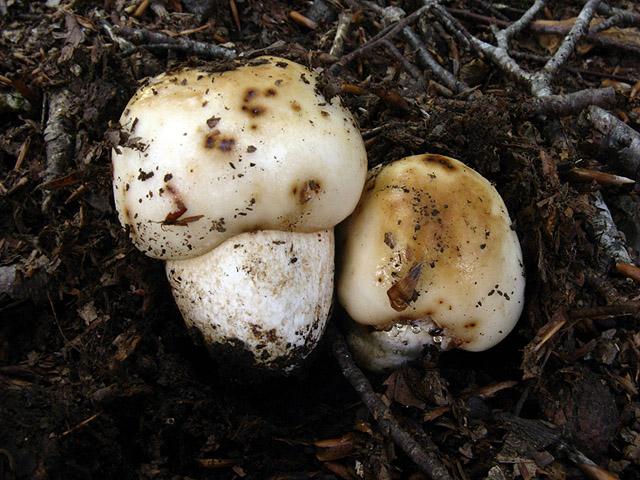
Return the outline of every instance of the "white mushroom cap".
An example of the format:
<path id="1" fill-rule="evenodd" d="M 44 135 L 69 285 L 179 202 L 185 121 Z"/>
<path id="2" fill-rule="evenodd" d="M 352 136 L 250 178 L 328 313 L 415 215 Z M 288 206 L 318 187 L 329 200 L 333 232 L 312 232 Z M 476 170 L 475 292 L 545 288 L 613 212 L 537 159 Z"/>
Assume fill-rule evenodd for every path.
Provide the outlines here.
<path id="1" fill-rule="evenodd" d="M 201 255 L 238 233 L 260 230 L 279 230 L 309 232 L 332 228 L 353 211 L 360 195 L 366 174 L 366 154 L 363 142 L 352 117 L 336 97 L 329 101 L 317 89 L 315 72 L 288 60 L 271 57 L 262 57 L 234 70 L 218 73 L 189 69 L 161 75 L 142 87 L 130 101 L 120 120 L 122 127 L 130 136 L 129 144 L 139 144 L 141 148 L 121 147 L 113 152 L 114 196 L 121 223 L 127 225 L 135 245 L 149 256 L 165 259 L 184 259 Z"/>
<path id="2" fill-rule="evenodd" d="M 520 246 L 503 201 L 493 186 L 479 174 L 459 161 L 444 156 L 425 154 L 406 158 L 370 172 L 362 198 L 355 211 L 342 228 L 341 235 L 344 239 L 341 270 L 338 279 L 338 295 L 340 301 L 354 321 L 381 330 L 389 329 L 392 325 L 418 321 L 436 325 L 431 333 L 448 346 L 473 351 L 485 350 L 495 345 L 513 329 L 522 311 L 525 284 Z M 423 344 L 433 343 L 427 328 L 421 328 L 417 334 L 424 339 Z"/>
<path id="3" fill-rule="evenodd" d="M 197 258 L 166 262 L 166 269 L 176 302 L 188 326 L 196 327 L 203 335 L 205 342 L 210 346 L 240 346 L 252 355 L 255 365 L 268 369 L 283 369 L 286 373 L 296 367 L 314 348 L 323 333 L 332 303 L 334 264 L 334 242 L 333 229 L 314 233 L 298 233 L 275 231 L 262 231 L 241 234 L 226 241 L 208 253 Z"/>

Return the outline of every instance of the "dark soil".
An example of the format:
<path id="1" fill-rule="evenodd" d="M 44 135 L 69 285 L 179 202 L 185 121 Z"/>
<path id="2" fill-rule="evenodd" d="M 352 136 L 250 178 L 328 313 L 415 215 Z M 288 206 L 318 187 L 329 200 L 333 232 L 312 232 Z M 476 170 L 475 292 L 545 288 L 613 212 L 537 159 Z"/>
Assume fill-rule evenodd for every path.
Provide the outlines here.
<path id="1" fill-rule="evenodd" d="M 207 65 L 216 69 L 229 68 L 234 62 L 202 59 L 187 52 L 154 47 L 120 48 L 104 29 L 104 23 L 172 33 L 203 27 L 183 37 L 215 44 L 233 43 L 238 52 L 251 52 L 273 45 L 271 52 L 326 71 L 336 60 L 327 55 L 334 37 L 338 2 L 225 1 L 171 0 L 155 2 L 137 19 L 125 7 L 142 3 L 121 0 L 41 2 L 0 0 L 0 96 L 17 98 L 19 104 L 0 104 L 0 479 L 248 479 L 426 478 L 382 432 L 342 375 L 325 340 L 306 369 L 293 377 L 246 384 L 191 338 L 172 300 L 162 265 L 135 250 L 118 222 L 111 194 L 110 152 L 121 112 L 141 80 L 180 65 Z M 579 115 L 543 121 L 524 117 L 519 107 L 528 97 L 525 90 L 461 45 L 456 58 L 453 39 L 426 23 L 425 43 L 449 71 L 459 62 L 460 76 L 477 89 L 477 95 L 449 95 L 423 70 L 426 88 L 409 75 L 395 57 L 378 47 L 325 78 L 358 119 L 372 165 L 423 152 L 439 153 L 461 159 L 491 180 L 505 199 L 522 244 L 528 277 L 526 309 L 516 329 L 503 343 L 486 353 L 425 352 L 425 358 L 387 377 L 369 377 L 416 438 L 429 434 L 454 478 L 584 478 L 570 452 L 577 450 L 620 478 L 640 478 L 640 337 L 638 308 L 623 308 L 640 298 L 638 283 L 616 274 L 598 246 L 598 235 L 589 229 L 594 192 L 601 191 L 636 260 L 640 244 L 638 187 L 579 183 L 569 172 L 574 166 L 617 173 L 609 153 L 600 149 L 589 126 Z M 639 54 L 585 43 L 553 85 L 558 93 L 612 84 L 619 94 L 615 113 L 636 129 L 640 127 Z M 364 7 L 356 12 L 344 52 L 353 50 L 382 29 L 378 15 Z M 514 42 L 518 50 L 545 56 L 553 39 L 526 32 Z M 575 17 L 582 3 L 557 1 L 550 3 L 545 14 L 551 19 Z M 294 23 L 287 14 L 294 8 L 319 22 L 314 31 Z M 516 20 L 530 2 L 513 0 L 503 14 Z M 591 315 L 588 307 L 622 305 L 618 315 Z M 488 15 L 477 1 L 455 1 L 455 7 Z M 491 39 L 488 27 L 470 22 L 465 25 L 479 37 Z M 54 126 L 51 102 L 62 97 L 63 112 Z M 543 442 L 536 428 L 554 427 L 554 441 Z M 418 62 L 399 36 L 393 40 L 409 61 Z M 63 135 L 59 152 L 47 151 L 47 141 Z M 533 420 L 524 431 L 512 417 Z M 399 2 L 407 12 L 415 11 L 417 2 Z M 561 323 L 560 329 L 546 339 L 545 332 Z M 240 30 L 229 6 L 237 7 Z"/>

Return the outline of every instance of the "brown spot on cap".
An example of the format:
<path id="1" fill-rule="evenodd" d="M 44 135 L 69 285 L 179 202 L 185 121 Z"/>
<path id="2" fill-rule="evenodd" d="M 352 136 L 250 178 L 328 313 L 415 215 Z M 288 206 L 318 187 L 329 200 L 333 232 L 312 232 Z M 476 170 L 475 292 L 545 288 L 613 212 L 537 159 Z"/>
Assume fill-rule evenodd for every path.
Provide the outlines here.
<path id="1" fill-rule="evenodd" d="M 211 118 L 207 119 L 207 121 L 206 122 L 209 128 L 215 128 L 218 124 L 221 118 L 213 116 Z"/>
<path id="2" fill-rule="evenodd" d="M 154 172 L 153 171 L 147 172 L 145 172 L 141 169 L 139 169 L 139 176 L 136 178 L 141 181 L 145 181 L 148 179 L 153 177 L 154 176 Z"/>
<path id="3" fill-rule="evenodd" d="M 228 152 L 232 150 L 234 148 L 235 144 L 235 139 L 231 138 L 224 138 L 220 140 L 219 144 L 219 148 L 221 151 Z"/>
<path id="4" fill-rule="evenodd" d="M 318 195 L 321 189 L 321 185 L 317 181 L 313 180 L 309 180 L 305 183 L 300 191 L 299 200 L 302 205 L 308 202 L 312 199 L 314 194 Z"/>
<path id="5" fill-rule="evenodd" d="M 293 100 L 292 102 L 291 100 L 291 107 L 294 111 L 298 112 L 301 111 L 301 106 L 297 101 Z"/>
<path id="6" fill-rule="evenodd" d="M 416 263 L 409 271 L 406 275 L 386 291 L 389 299 L 390 305 L 395 311 L 404 311 L 409 305 L 409 304 L 417 299 L 418 294 L 415 288 L 419 280 L 422 271 L 423 263 Z"/>
<path id="7" fill-rule="evenodd" d="M 242 110 L 248 113 L 253 117 L 256 117 L 261 115 L 267 110 L 262 106 L 257 105 L 259 106 L 253 106 L 249 107 L 245 106 L 242 107 Z"/>
<path id="8" fill-rule="evenodd" d="M 245 93 L 243 100 L 244 102 L 248 102 L 252 100 L 253 98 L 257 96 L 258 92 L 254 89 L 253 88 L 249 88 Z"/>
<path id="9" fill-rule="evenodd" d="M 205 136 L 204 147 L 208 149 L 213 149 L 215 146 L 215 138 L 219 133 L 216 131 Z"/>
<path id="10" fill-rule="evenodd" d="M 272 88 L 268 88 L 265 92 L 265 96 L 269 97 L 271 96 L 275 96 L 277 95 L 277 91 L 276 90 Z"/>
<path id="11" fill-rule="evenodd" d="M 395 248 L 395 240 L 392 232 L 385 232 L 384 237 L 384 243 L 391 249 Z"/>
<path id="12" fill-rule="evenodd" d="M 465 324 L 464 327 L 466 329 L 471 329 L 476 327 L 477 325 L 478 324 L 474 321 L 473 321 Z"/>
<path id="13" fill-rule="evenodd" d="M 426 162 L 430 162 L 437 163 L 441 165 L 445 168 L 449 170 L 456 170 L 457 168 L 451 161 L 448 157 L 436 154 L 426 154 L 421 158 Z"/>

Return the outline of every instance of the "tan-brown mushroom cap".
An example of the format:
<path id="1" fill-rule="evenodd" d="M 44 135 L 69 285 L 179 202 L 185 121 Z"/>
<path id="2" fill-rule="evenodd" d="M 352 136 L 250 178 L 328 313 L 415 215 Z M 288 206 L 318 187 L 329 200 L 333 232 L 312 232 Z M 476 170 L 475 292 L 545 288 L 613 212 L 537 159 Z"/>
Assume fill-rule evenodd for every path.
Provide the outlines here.
<path id="1" fill-rule="evenodd" d="M 341 271 L 338 278 L 338 293 L 340 301 L 355 321 L 383 330 L 394 324 L 424 319 L 425 324 L 435 324 L 443 330 L 448 344 L 469 350 L 483 350 L 496 344 L 511 331 L 521 313 L 524 293 L 524 278 L 520 247 L 503 201 L 493 186 L 484 177 L 455 159 L 439 155 L 426 154 L 409 157 L 372 171 L 365 185 L 365 190 L 359 204 L 340 232 L 343 244 Z"/>
<path id="2" fill-rule="evenodd" d="M 135 245 L 150 256 L 165 259 L 184 259 L 202 255 L 232 236 L 245 232 L 264 230 L 311 232 L 332 228 L 350 213 L 357 203 L 366 174 L 366 152 L 354 120 L 337 98 L 328 101 L 316 87 L 316 73 L 292 61 L 271 57 L 262 57 L 234 70 L 218 73 L 189 69 L 162 75 L 144 85 L 131 100 L 121 118 L 122 126 L 139 147 L 119 147 L 113 154 L 115 200 L 121 223 L 127 225 Z"/>

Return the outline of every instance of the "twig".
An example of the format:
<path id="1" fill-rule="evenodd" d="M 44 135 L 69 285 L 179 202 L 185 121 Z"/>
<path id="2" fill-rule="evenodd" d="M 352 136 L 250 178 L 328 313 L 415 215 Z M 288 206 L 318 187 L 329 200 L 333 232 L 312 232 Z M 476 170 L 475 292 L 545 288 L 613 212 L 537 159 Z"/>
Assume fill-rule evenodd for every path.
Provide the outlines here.
<path id="1" fill-rule="evenodd" d="M 573 52 L 578 41 L 584 37 L 588 30 L 589 26 L 597 7 L 601 0 L 589 0 L 585 5 L 581 11 L 568 34 L 567 34 L 555 53 L 540 71 L 535 74 L 532 78 L 532 93 L 536 96 L 548 95 L 552 93 L 550 85 L 552 80 L 559 70 L 561 66 L 565 64 Z"/>
<path id="2" fill-rule="evenodd" d="M 408 61 L 402 53 L 395 46 L 392 42 L 386 40 L 382 43 L 386 49 L 400 61 L 403 66 L 417 82 L 420 88 L 425 88 L 424 79 L 419 69 L 412 63 Z"/>
<path id="3" fill-rule="evenodd" d="M 406 26 L 402 30 L 403 37 L 416 51 L 417 58 L 423 66 L 431 71 L 437 78 L 441 82 L 450 90 L 455 93 L 459 93 L 469 89 L 468 85 L 456 79 L 454 75 L 440 65 L 436 59 L 431 54 L 418 36 L 410 26 Z M 392 7 L 382 8 L 371 2 L 366 2 L 366 4 L 379 13 L 382 17 L 385 23 L 399 22 L 405 14 L 403 10 L 397 7 Z M 422 8 L 438 8 L 437 2 L 427 0 Z"/>
<path id="4" fill-rule="evenodd" d="M 597 105 L 603 107 L 610 107 L 614 105 L 616 100 L 615 91 L 611 86 L 606 88 L 587 89 L 562 95 L 548 95 L 534 98 L 529 102 L 525 104 L 523 109 L 526 115 L 532 116 L 537 114 L 542 115 L 554 114 L 558 116 L 564 116 L 577 113 L 592 105 Z"/>
<path id="5" fill-rule="evenodd" d="M 507 16 L 502 13 L 489 2 L 488 2 L 484 0 L 475 0 L 473 1 L 482 7 L 482 8 L 491 13 L 496 17 L 500 19 L 508 21 L 509 19 Z"/>
<path id="6" fill-rule="evenodd" d="M 612 166 L 626 175 L 636 178 L 640 177 L 640 133 L 639 133 L 621 121 L 613 115 L 599 107 L 595 106 L 589 108 L 587 117 L 593 126 L 602 136 L 601 144 L 607 148 L 613 150 L 616 154 L 618 161 Z"/>
<path id="7" fill-rule="evenodd" d="M 593 76 L 598 78 L 611 79 L 633 84 L 637 81 L 637 79 L 626 76 L 608 72 L 604 72 L 588 69 L 573 67 L 565 65 L 561 69 L 584 76 Z M 515 51 L 511 51 L 510 55 L 517 59 L 522 59 L 544 64 L 548 61 L 549 57 L 547 56 L 532 54 L 527 52 Z"/>
<path id="8" fill-rule="evenodd" d="M 638 54 L 640 50 L 637 45 L 619 40 L 612 36 L 606 35 L 601 35 L 599 31 L 595 31 L 593 27 L 584 37 L 589 41 L 599 46 L 616 48 L 632 52 Z M 503 28 L 510 26 L 511 22 L 465 10 L 450 7 L 445 10 L 451 14 L 477 22 L 489 25 L 494 25 Z M 566 35 L 570 30 L 571 26 L 563 22 L 552 24 L 536 21 L 529 24 L 527 28 L 533 32 L 545 34 Z"/>
<path id="9" fill-rule="evenodd" d="M 633 264 L 623 263 L 616 263 L 615 268 L 616 272 L 622 275 L 637 282 L 640 282 L 640 268 Z"/>
<path id="10" fill-rule="evenodd" d="M 468 89 L 469 86 L 455 78 L 449 71 L 442 67 L 430 53 L 419 38 L 412 29 L 408 28 L 403 31 L 403 35 L 409 44 L 416 49 L 417 56 L 421 63 L 427 68 L 448 88 L 455 93 L 459 93 Z"/>
<path id="11" fill-rule="evenodd" d="M 343 374 L 356 391 L 382 430 L 393 439 L 396 443 L 422 471 L 434 480 L 453 480 L 439 459 L 437 447 L 430 439 L 425 442 L 428 451 L 423 448 L 406 430 L 402 428 L 389 409 L 374 391 L 369 381 L 355 363 L 342 334 L 333 326 L 330 331 L 334 356 L 339 364 Z"/>
<path id="12" fill-rule="evenodd" d="M 636 183 L 635 181 L 626 177 L 615 175 L 600 171 L 580 168 L 573 168 L 566 173 L 572 180 L 580 182 L 586 182 L 590 183 L 594 181 L 601 185 L 628 185 Z"/>
<path id="13" fill-rule="evenodd" d="M 624 28 L 624 27 L 639 26 L 640 24 L 640 15 L 634 12 L 627 11 L 619 11 L 606 20 L 592 27 L 589 31 L 590 34 L 595 34 L 613 27 Z"/>
<path id="14" fill-rule="evenodd" d="M 135 43 L 147 46 L 156 46 L 156 48 L 160 48 L 178 50 L 193 54 L 203 58 L 217 58 L 229 60 L 235 59 L 237 55 L 235 51 L 224 47 L 209 43 L 197 41 L 181 37 L 176 38 L 160 33 L 137 28 L 123 27 L 114 27 L 114 31 L 118 34 L 124 36 Z M 124 51 L 125 54 L 130 52 Z"/>
<path id="15" fill-rule="evenodd" d="M 338 23 L 336 29 L 336 34 L 331 48 L 329 54 L 336 57 L 340 57 L 342 54 L 344 45 L 344 41 L 349 31 L 351 24 L 352 20 L 352 16 L 349 12 L 344 12 L 339 15 Z"/>
<path id="16" fill-rule="evenodd" d="M 67 436 L 76 431 L 86 426 L 101 415 L 102 411 L 92 415 L 86 419 L 82 421 L 73 427 L 63 432 L 60 436 L 63 437 Z"/>
<path id="17" fill-rule="evenodd" d="M 634 22 L 630 25 L 640 26 L 640 13 L 632 12 L 618 8 L 609 6 L 606 2 L 601 2 L 598 6 L 598 13 L 605 15 L 612 15 L 616 16 L 620 14 L 625 14 Z M 583 0 L 584 4 L 587 0 Z"/>
<path id="18" fill-rule="evenodd" d="M 423 14 L 433 6 L 430 4 L 423 6 L 409 15 L 388 26 L 372 38 L 366 43 L 357 49 L 344 56 L 335 64 L 331 68 L 333 74 L 336 69 L 349 63 L 379 45 L 382 41 L 390 39 L 403 29 L 403 28 L 416 20 Z"/>
<path id="19" fill-rule="evenodd" d="M 628 315 L 636 315 L 640 314 L 640 301 L 634 301 L 620 304 L 616 304 L 604 306 L 579 308 L 571 311 L 569 313 L 570 318 L 575 319 L 587 318 L 604 317 Z"/>
<path id="20" fill-rule="evenodd" d="M 536 0 L 532 6 L 525 12 L 521 18 L 502 30 L 496 33 L 496 39 L 499 47 L 503 48 L 505 50 L 509 49 L 509 43 L 512 37 L 524 30 L 544 6 L 546 0 Z"/>

